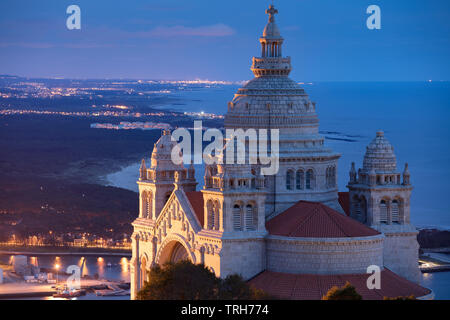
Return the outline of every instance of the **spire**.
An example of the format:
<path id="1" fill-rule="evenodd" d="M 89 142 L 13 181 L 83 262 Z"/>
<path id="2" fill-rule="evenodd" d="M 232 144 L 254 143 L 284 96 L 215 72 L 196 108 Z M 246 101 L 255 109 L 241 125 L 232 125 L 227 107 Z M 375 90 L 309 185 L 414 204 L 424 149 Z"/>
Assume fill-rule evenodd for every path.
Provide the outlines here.
<path id="1" fill-rule="evenodd" d="M 355 167 L 355 162 L 352 162 L 351 167 L 350 174 L 349 172 L 350 178 L 350 183 L 354 183 L 358 182 L 356 180 L 356 175 L 357 175 Z"/>
<path id="2" fill-rule="evenodd" d="M 175 171 L 174 174 L 174 190 L 178 190 L 183 188 L 182 183 L 181 185 L 181 180 L 180 173 L 177 171 Z"/>
<path id="3" fill-rule="evenodd" d="M 282 49 L 283 39 L 280 34 L 278 27 L 275 22 L 275 15 L 279 11 L 271 4 L 268 9 L 265 11 L 268 16 L 268 22 L 264 29 L 262 37 L 260 38 L 261 48 L 261 58 L 254 57 L 253 60 L 252 70 L 256 77 L 271 75 L 276 76 L 288 76 L 291 70 L 290 57 L 282 58 Z"/>
<path id="4" fill-rule="evenodd" d="M 146 170 L 147 172 L 146 168 L 145 159 L 143 158 L 141 162 L 140 171 L 140 178 L 138 179 L 142 180 L 146 180 L 147 179 Z"/>
<path id="5" fill-rule="evenodd" d="M 410 175 L 408 163 L 405 163 L 405 167 L 403 173 L 403 185 L 409 185 L 410 183 Z"/>
<path id="6" fill-rule="evenodd" d="M 192 160 L 188 170 L 188 178 L 191 180 L 195 180 L 195 169 L 193 163 L 193 162 Z"/>

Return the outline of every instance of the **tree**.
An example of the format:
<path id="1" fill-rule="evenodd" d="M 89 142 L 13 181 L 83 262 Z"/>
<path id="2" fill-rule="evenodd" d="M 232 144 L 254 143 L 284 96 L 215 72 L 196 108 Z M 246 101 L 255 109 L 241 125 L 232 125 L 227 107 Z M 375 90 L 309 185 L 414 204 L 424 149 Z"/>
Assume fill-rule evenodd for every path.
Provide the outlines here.
<path id="1" fill-rule="evenodd" d="M 166 264 L 162 267 L 156 266 L 150 269 L 149 277 L 143 288 L 138 294 L 137 299 L 142 300 L 205 300 L 214 299 L 217 295 L 219 287 L 219 281 L 211 271 L 203 265 L 195 265 L 188 261 L 183 261 L 176 263 L 170 263 Z"/>
<path id="2" fill-rule="evenodd" d="M 340 287 L 335 286 L 330 289 L 325 296 L 323 296 L 322 300 L 362 300 L 362 296 L 357 292 L 354 286 L 352 286 L 348 281 L 344 286 L 339 288 Z"/>
<path id="3" fill-rule="evenodd" d="M 137 295 L 137 300 L 214 300 L 218 299 L 225 300 L 239 300 L 270 299 L 271 297 L 261 290 L 253 289 L 240 275 L 230 275 L 224 279 L 217 278 L 213 272 L 208 268 L 201 264 L 194 265 L 189 261 L 185 260 L 177 263 L 168 263 L 161 267 L 157 266 L 150 269 L 148 281 Z"/>

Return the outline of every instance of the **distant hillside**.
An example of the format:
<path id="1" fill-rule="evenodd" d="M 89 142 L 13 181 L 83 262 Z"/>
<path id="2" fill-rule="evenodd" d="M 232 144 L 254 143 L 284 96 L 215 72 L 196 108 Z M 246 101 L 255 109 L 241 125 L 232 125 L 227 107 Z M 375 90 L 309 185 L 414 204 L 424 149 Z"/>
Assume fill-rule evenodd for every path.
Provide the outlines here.
<path id="1" fill-rule="evenodd" d="M 450 231 L 445 230 L 431 229 L 423 229 L 419 231 L 417 239 L 421 248 L 437 248 L 450 247 Z"/>

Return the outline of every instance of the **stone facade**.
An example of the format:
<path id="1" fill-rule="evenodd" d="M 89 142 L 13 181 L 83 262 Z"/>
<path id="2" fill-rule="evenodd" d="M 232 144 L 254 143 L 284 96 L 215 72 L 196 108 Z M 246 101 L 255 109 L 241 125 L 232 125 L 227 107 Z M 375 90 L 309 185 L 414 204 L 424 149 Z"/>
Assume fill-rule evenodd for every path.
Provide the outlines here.
<path id="1" fill-rule="evenodd" d="M 267 240 L 267 270 L 271 271 L 298 274 L 302 273 L 309 274 L 359 274 L 367 272 L 367 267 L 372 265 L 383 266 L 383 244 L 384 236 L 380 235 L 356 238 L 301 238 L 283 237 L 270 235 Z"/>
<path id="2" fill-rule="evenodd" d="M 367 147 L 363 162 L 363 167 L 357 173 L 353 162 L 350 172 L 350 180 L 348 185 L 350 201 L 350 216 L 355 219 L 385 234 L 386 236 L 384 247 L 384 264 L 393 271 L 410 280 L 418 282 L 421 277 L 418 267 L 418 254 L 419 246 L 417 242 L 417 230 L 410 222 L 410 196 L 413 188 L 410 183 L 410 175 L 407 163 L 402 174 L 397 171 L 396 159 L 394 149 L 381 130 Z"/>

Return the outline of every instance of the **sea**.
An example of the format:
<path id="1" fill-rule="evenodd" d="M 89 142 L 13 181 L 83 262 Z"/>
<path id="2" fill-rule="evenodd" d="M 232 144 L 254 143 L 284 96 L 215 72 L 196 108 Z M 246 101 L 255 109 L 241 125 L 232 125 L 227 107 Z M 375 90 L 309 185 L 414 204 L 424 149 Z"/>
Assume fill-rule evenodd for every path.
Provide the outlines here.
<path id="1" fill-rule="evenodd" d="M 126 255 L 122 256 L 105 254 L 99 255 L 69 255 L 41 254 L 37 253 L 32 255 L 27 255 L 27 264 L 35 266 L 53 273 L 57 280 L 59 272 L 66 271 L 69 266 L 76 265 L 83 268 L 81 276 L 88 276 L 94 278 L 112 281 L 130 283 L 130 268 L 129 263 L 130 257 Z M 131 296 L 101 297 L 97 296 L 93 293 L 88 293 L 84 296 L 74 299 L 79 300 L 129 300 Z M 0 254 L 0 265 L 7 265 L 12 263 L 14 255 L 8 254 Z M 47 297 L 21 298 L 21 300 L 60 300 L 49 296 Z M 54 268 L 57 264 L 59 267 L 59 271 Z M 1 292 L 1 284 L 0 289 Z"/>

